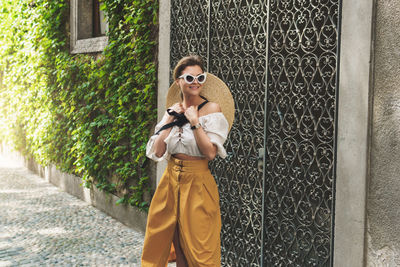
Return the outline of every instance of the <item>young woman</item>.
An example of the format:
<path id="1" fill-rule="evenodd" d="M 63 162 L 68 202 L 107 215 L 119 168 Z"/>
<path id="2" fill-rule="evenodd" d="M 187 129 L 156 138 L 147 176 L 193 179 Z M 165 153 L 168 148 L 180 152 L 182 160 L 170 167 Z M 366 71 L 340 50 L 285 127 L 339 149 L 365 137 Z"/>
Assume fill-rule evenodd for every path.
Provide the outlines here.
<path id="1" fill-rule="evenodd" d="M 168 160 L 168 166 L 162 177 L 152 200 L 149 211 L 145 239 L 142 256 L 142 267 L 164 267 L 167 262 L 172 241 L 175 247 L 177 267 L 190 266 L 220 266 L 220 234 L 221 224 L 218 189 L 208 167 L 208 161 L 212 160 L 217 156 L 226 157 L 226 152 L 223 146 L 234 118 L 234 103 L 228 87 L 214 75 L 205 72 L 202 60 L 197 56 L 188 56 L 180 60 L 174 70 L 174 84 L 170 87 L 167 98 L 168 109 L 163 118 L 155 127 L 156 134 L 151 137 L 147 145 L 146 155 L 155 161 Z"/>

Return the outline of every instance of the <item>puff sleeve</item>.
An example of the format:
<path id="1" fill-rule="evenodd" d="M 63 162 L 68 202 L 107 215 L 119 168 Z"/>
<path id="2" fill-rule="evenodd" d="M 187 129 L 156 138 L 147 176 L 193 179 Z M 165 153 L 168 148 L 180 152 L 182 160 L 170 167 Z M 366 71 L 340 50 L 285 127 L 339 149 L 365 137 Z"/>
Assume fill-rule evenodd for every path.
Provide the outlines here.
<path id="1" fill-rule="evenodd" d="M 223 145 L 227 137 L 229 130 L 229 126 L 228 122 L 223 114 L 224 113 L 217 112 L 219 113 L 213 113 L 209 115 L 211 116 L 207 116 L 202 124 L 203 128 L 207 135 L 210 139 L 211 143 L 215 144 L 217 147 L 217 153 L 220 157 L 225 158 L 227 155 L 226 151 Z"/>
<path id="2" fill-rule="evenodd" d="M 149 141 L 147 142 L 146 149 L 146 156 L 151 159 L 158 162 L 164 160 L 162 159 L 167 159 L 169 158 L 168 149 L 166 149 L 166 151 L 162 157 L 157 157 L 155 154 L 154 147 L 154 143 L 156 139 L 159 135 L 154 134 L 154 135 L 150 137 Z M 169 115 L 166 112 L 164 116 L 162 119 L 155 127 L 155 133 L 157 133 L 166 122 L 167 119 Z"/>

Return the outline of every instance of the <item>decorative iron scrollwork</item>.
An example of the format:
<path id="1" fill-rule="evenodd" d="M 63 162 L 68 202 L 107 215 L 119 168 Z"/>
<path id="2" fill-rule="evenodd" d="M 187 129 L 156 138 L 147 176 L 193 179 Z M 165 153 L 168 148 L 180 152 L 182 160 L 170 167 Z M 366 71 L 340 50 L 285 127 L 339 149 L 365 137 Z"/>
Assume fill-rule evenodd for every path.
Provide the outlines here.
<path id="1" fill-rule="evenodd" d="M 267 113 L 266 137 L 267 161 L 264 192 L 265 196 L 264 227 L 264 262 L 266 266 L 330 266 L 331 260 L 333 221 L 332 212 L 333 211 L 335 146 L 336 92 L 339 0 L 314 0 L 310 1 L 300 0 L 270 0 L 268 60 Z"/>
<path id="2" fill-rule="evenodd" d="M 171 0 L 171 68 L 182 57 L 189 54 L 198 54 L 207 61 L 208 70 L 218 76 L 228 84 L 235 100 L 235 121 L 225 146 L 228 152 L 228 158 L 214 160 L 210 165 L 219 187 L 221 203 L 222 229 L 222 266 L 260 266 L 261 256 L 266 266 L 323 266 L 331 264 L 334 182 L 337 55 L 338 42 L 339 0 L 259 0 L 181 1 Z M 266 160 L 264 189 L 262 173 L 257 170 L 258 149 L 264 146 L 264 129 L 266 133 Z M 263 193 L 265 202 L 264 219 L 262 219 Z M 260 255 L 263 241 L 264 255 Z M 264 126 L 264 115 L 267 122 Z"/>
<path id="3" fill-rule="evenodd" d="M 230 88 L 235 100 L 236 107 L 235 121 L 226 145 L 229 157 L 224 160 L 219 159 L 211 163 L 211 168 L 218 182 L 221 196 L 222 232 L 222 249 L 223 266 L 260 266 L 262 219 L 262 172 L 258 172 L 257 165 L 258 150 L 263 147 L 264 139 L 264 115 L 266 78 L 267 18 L 267 1 L 252 1 L 252 5 L 247 1 L 211 1 L 209 65 L 210 72 L 214 73 L 226 82 Z"/>

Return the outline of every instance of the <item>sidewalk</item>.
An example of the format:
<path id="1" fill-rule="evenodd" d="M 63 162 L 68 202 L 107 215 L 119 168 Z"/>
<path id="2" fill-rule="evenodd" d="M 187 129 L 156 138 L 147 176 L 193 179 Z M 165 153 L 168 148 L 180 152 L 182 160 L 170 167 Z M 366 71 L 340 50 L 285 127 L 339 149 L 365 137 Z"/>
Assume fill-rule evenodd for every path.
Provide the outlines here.
<path id="1" fill-rule="evenodd" d="M 62 191 L 26 169 L 14 165 L 0 156 L 0 266 L 129 266 L 140 266 L 140 258 L 144 235 L 136 232 L 88 204 Z"/>

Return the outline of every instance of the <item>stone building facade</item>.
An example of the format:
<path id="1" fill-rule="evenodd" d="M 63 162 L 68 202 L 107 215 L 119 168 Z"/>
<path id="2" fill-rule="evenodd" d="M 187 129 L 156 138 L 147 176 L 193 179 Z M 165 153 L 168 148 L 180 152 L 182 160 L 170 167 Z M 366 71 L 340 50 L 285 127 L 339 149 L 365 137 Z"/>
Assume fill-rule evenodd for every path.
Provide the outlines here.
<path id="1" fill-rule="evenodd" d="M 398 25 L 400 21 L 400 3 L 395 1 L 376 1 L 375 8 L 372 49 L 372 72 L 370 77 L 371 81 L 371 120 L 369 126 L 370 133 L 369 152 L 369 167 L 367 199 L 367 241 L 365 245 L 368 266 L 400 266 L 400 214 L 399 208 L 400 202 L 400 88 L 399 80 L 400 70 L 400 31 Z"/>

